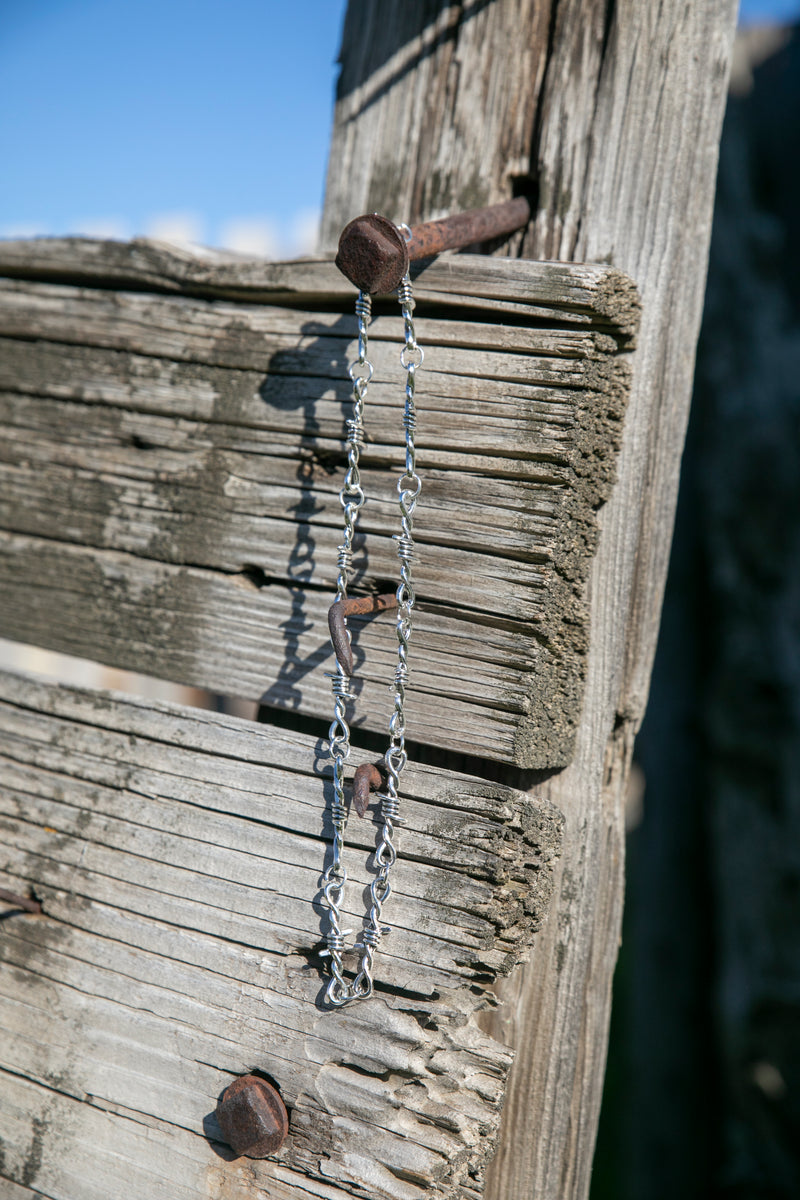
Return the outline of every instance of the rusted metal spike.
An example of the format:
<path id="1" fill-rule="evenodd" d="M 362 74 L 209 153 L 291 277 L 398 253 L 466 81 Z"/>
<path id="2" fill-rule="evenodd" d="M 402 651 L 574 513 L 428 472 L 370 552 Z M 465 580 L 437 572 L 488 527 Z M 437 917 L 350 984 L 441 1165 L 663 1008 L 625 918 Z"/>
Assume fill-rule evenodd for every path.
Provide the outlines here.
<path id="1" fill-rule="evenodd" d="M 346 617 L 356 615 L 366 615 L 392 609 L 397 607 L 397 600 L 395 592 L 381 595 L 349 598 L 334 603 L 330 608 L 328 614 L 329 629 L 336 657 L 346 675 L 352 675 L 353 667 L 353 656 L 345 622 Z"/>
<path id="2" fill-rule="evenodd" d="M 336 265 L 359 290 L 370 294 L 391 292 L 397 288 L 408 270 L 409 262 L 435 255 L 447 249 L 456 249 L 505 236 L 524 226 L 531 218 L 530 204 L 525 197 L 518 198 L 485 208 L 472 210 L 412 227 L 408 243 L 394 223 L 377 214 L 367 214 L 350 221 L 340 236 Z"/>
<path id="3" fill-rule="evenodd" d="M 41 914 L 43 910 L 40 902 L 20 895 L 8 890 L 0 888 L 0 901 L 4 901 L 10 904 L 14 907 L 36 914 Z"/>
<path id="4" fill-rule="evenodd" d="M 384 781 L 377 767 L 369 763 L 364 763 L 356 769 L 353 780 L 352 803 L 359 817 L 364 817 L 368 808 L 370 799 L 370 792 L 384 787 Z"/>

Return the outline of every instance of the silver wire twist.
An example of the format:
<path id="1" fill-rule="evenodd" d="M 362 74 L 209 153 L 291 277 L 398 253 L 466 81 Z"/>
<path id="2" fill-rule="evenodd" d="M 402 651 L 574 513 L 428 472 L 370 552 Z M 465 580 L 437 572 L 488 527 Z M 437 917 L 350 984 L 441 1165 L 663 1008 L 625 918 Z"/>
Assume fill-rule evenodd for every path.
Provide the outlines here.
<path id="1" fill-rule="evenodd" d="M 331 805 L 333 832 L 330 863 L 322 875 L 322 890 L 328 912 L 329 928 L 326 937 L 331 976 L 327 991 L 328 999 L 339 1006 L 350 998 L 351 990 L 343 974 L 342 954 L 345 948 L 344 932 L 341 928 L 341 908 L 347 876 L 342 859 L 347 813 L 344 789 L 344 765 L 350 754 L 350 730 L 347 721 L 347 704 L 350 699 L 349 679 L 338 661 L 337 670 L 330 675 L 334 700 L 334 718 L 329 730 L 329 747 L 333 765 L 333 799 Z M 361 292 L 356 302 L 358 329 L 358 357 L 348 370 L 353 386 L 353 413 L 347 424 L 347 469 L 339 498 L 344 512 L 344 532 L 337 556 L 337 602 L 346 599 L 349 579 L 352 572 L 353 542 L 358 514 L 365 498 L 360 482 L 359 457 L 363 439 L 363 413 L 368 384 L 374 372 L 368 357 L 368 329 L 371 318 L 371 296 Z"/>
<path id="2" fill-rule="evenodd" d="M 374 990 L 373 963 L 376 948 L 389 929 L 381 923 L 383 908 L 391 892 L 389 874 L 397 856 L 393 833 L 403 821 L 399 814 L 399 776 L 407 761 L 405 703 L 408 678 L 407 660 L 415 597 L 410 570 L 414 558 L 413 519 L 422 483 L 416 472 L 416 412 L 414 402 L 416 371 L 425 356 L 417 343 L 413 319 L 414 299 L 408 274 L 397 289 L 404 323 L 404 345 L 399 359 L 406 374 L 403 426 L 405 437 L 405 469 L 397 483 L 402 532 L 395 536 L 400 564 L 400 582 L 397 589 L 398 608 L 395 628 L 399 656 L 393 678 L 394 703 L 389 726 L 389 745 L 384 756 L 387 778 L 387 789 L 380 794 L 382 826 L 374 858 L 376 873 L 370 887 L 370 902 L 359 941 L 353 948 L 362 953 L 358 971 L 351 984 L 344 978 L 342 956 L 346 948 L 340 922 L 346 876 L 342 856 L 347 815 L 343 787 L 344 764 L 350 752 L 350 733 L 346 718 L 346 701 L 351 698 L 341 665 L 331 677 L 336 706 L 329 735 L 334 777 L 334 798 L 330 809 L 334 828 L 331 862 L 323 877 L 323 891 L 330 921 L 324 953 L 330 960 L 331 975 L 326 992 L 327 1000 L 336 1007 L 370 996 Z M 345 599 L 352 566 L 352 546 L 356 519 L 364 498 L 358 469 L 359 451 L 363 443 L 363 409 L 367 386 L 374 372 L 367 358 L 367 330 L 371 312 L 370 297 L 360 292 L 356 305 L 359 331 L 358 358 L 348 370 L 353 384 L 354 416 L 347 422 L 348 467 L 340 496 L 345 518 L 344 538 L 338 552 L 337 601 Z"/>

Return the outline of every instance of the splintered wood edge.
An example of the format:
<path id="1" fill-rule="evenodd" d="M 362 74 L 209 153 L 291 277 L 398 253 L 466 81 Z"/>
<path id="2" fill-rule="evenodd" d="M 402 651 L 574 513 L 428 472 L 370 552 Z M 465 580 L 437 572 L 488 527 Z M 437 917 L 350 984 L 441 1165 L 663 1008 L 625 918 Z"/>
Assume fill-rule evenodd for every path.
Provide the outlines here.
<path id="1" fill-rule="evenodd" d="M 77 237 L 0 240 L 0 275 L 18 278 L 150 288 L 168 292 L 274 303 L 296 303 L 313 296 L 315 302 L 352 303 L 354 288 L 335 267 L 332 256 L 316 256 L 281 262 L 255 259 L 205 248 L 185 249 L 154 240 L 140 239 L 125 242 Z M 565 321 L 609 323 L 629 350 L 633 345 L 640 318 L 640 302 L 635 284 L 620 270 L 601 264 L 544 262 L 449 252 L 412 268 L 417 302 L 478 306 L 530 316 L 560 310 Z"/>
<path id="2" fill-rule="evenodd" d="M 441 840 L 419 911 L 437 902 L 429 883 L 438 870 L 453 915 L 443 932 L 455 951 L 449 980 L 441 969 L 437 995 L 383 989 L 367 1004 L 324 1014 L 315 1003 L 321 980 L 309 967 L 307 918 L 313 897 L 291 896 L 302 856 L 322 854 L 324 838 L 298 827 L 295 865 L 271 864 L 270 903 L 277 903 L 283 872 L 285 900 L 272 942 L 256 955 L 251 947 L 264 945 L 263 882 L 253 886 L 252 917 L 237 900 L 239 944 L 221 931 L 219 900 L 210 894 L 214 857 L 235 854 L 221 830 L 240 835 L 243 861 L 258 851 L 247 835 L 254 778 L 272 769 L 310 778 L 324 804 L 320 780 L 315 777 L 316 741 L 311 737 L 181 705 L 45 684 L 21 673 L 0 672 L 0 723 L 10 783 L 4 798 L 8 851 L 4 876 L 40 895 L 45 915 L 9 927 L 0 996 L 23 1002 L 30 989 L 63 987 L 63 1004 L 49 1011 L 43 1030 L 30 1029 L 27 1040 L 41 1039 L 42 1063 L 61 1080 L 69 1106 L 50 1122 L 59 1135 L 45 1138 L 45 1161 L 69 1163 L 70 1145 L 63 1129 L 85 1130 L 102 1110 L 137 1112 L 126 1090 L 126 1064 L 92 1035 L 92 981 L 98 969 L 124 979 L 130 1003 L 146 1010 L 136 1048 L 147 1054 L 172 1020 L 173 1003 L 188 995 L 197 1011 L 192 1048 L 180 1059 L 181 1101 L 171 1108 L 169 1073 L 149 1081 L 150 1108 L 140 1114 L 185 1151 L 187 1182 L 204 1177 L 211 1154 L 196 1116 L 233 1076 L 256 1068 L 275 1074 L 292 1113 L 290 1136 L 278 1162 L 253 1163 L 254 1181 L 272 1194 L 276 1168 L 359 1195 L 365 1179 L 350 1174 L 355 1157 L 366 1156 L 383 1195 L 401 1200 L 430 1194 L 458 1200 L 493 1152 L 512 1053 L 481 1030 L 477 1014 L 493 1002 L 491 982 L 523 959 L 549 906 L 564 827 L 558 810 L 510 788 L 430 767 L 408 767 L 406 806 L 432 841 Z M 473 852 L 488 859 L 486 837 L 497 828 L 496 878 L 462 867 L 457 895 L 445 878 L 462 830 L 475 808 L 483 815 L 484 832 Z M 180 909 L 170 891 L 176 845 L 188 837 L 204 839 L 203 873 Z M 52 1100 L 10 1032 L 0 1042 L 31 1117 Z M 474 896 L 488 890 L 501 954 L 474 945 Z M 86 1025 L 84 1056 L 58 1034 L 58 1025 L 82 1014 Z M 103 1143 L 125 1158 L 124 1119 L 121 1132 L 106 1128 Z M 151 809 L 148 820 L 114 802 L 114 790 Z M 285 816 L 266 802 L 262 818 L 286 838 Z M 129 847 L 122 828 L 129 816 L 142 836 Z M 261 958 L 276 960 L 265 987 Z M 464 1119 L 442 1121 L 457 1101 Z M 412 911 L 414 902 L 397 894 L 392 903 Z M 302 908 L 301 925 L 284 923 Z M 135 1174 L 142 1168 L 134 1156 L 126 1165 Z M 91 1065 L 99 1053 L 100 1086 Z M 414 857 L 407 865 L 417 874 L 423 869 Z M 232 1013 L 220 1002 L 231 992 Z M 106 1013 L 111 993 L 97 1001 Z M 163 858 L 151 863 L 154 844 Z"/>

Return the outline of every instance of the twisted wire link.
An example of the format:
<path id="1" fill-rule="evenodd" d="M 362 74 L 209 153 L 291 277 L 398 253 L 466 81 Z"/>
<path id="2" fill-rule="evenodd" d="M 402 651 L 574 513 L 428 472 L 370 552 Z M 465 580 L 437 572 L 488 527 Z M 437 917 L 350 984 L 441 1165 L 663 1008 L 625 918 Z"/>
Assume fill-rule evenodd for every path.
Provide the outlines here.
<path id="1" fill-rule="evenodd" d="M 384 757 L 387 779 L 386 791 L 381 796 L 382 829 L 375 855 L 376 874 L 370 887 L 370 905 L 361 938 L 363 957 L 352 989 L 360 996 L 371 995 L 373 988 L 373 955 L 387 929 L 381 924 L 383 908 L 391 893 L 389 874 L 397 856 L 394 840 L 395 827 L 399 824 L 399 776 L 407 760 L 405 745 L 405 702 L 408 677 L 408 647 L 412 631 L 412 613 L 415 601 L 411 570 L 414 554 L 413 519 L 422 484 L 416 470 L 416 414 L 414 402 L 416 371 L 425 356 L 416 341 L 413 317 L 414 303 L 410 279 L 406 274 L 398 291 L 404 323 L 404 346 L 399 360 L 406 372 L 404 420 L 405 442 L 405 469 L 397 484 L 401 520 L 401 533 L 396 538 L 400 569 L 400 582 L 396 592 L 398 604 L 396 623 L 398 658 L 394 679 L 394 703 L 389 725 L 389 745 Z"/>
<path id="2" fill-rule="evenodd" d="M 337 660 L 337 670 L 329 674 L 334 698 L 334 718 L 329 730 L 329 750 L 333 763 L 333 799 L 331 805 L 333 832 L 331 860 L 323 875 L 322 889 L 329 920 L 326 942 L 331 975 L 326 994 L 332 1004 L 340 1006 L 352 998 L 352 990 L 344 976 L 342 957 L 345 947 L 345 932 L 341 927 L 341 909 L 347 877 L 343 861 L 344 835 L 348 816 L 344 790 L 344 765 L 350 754 L 350 731 L 347 719 L 347 703 L 352 697 L 347 676 Z M 352 383 L 353 412 L 347 423 L 347 470 L 339 496 L 344 515 L 343 542 L 338 546 L 336 600 L 345 600 L 353 563 L 353 542 L 358 514 L 365 498 L 360 479 L 359 456 L 364 441 L 363 422 L 364 405 L 368 387 L 374 369 L 368 358 L 368 329 L 371 317 L 371 297 L 360 292 L 355 307 L 358 326 L 358 357 L 347 369 Z"/>
<path id="3" fill-rule="evenodd" d="M 404 324 L 404 345 L 399 359 L 406 374 L 403 426 L 405 437 L 405 469 L 397 484 L 402 530 L 395 538 L 400 567 L 396 629 L 398 656 L 393 679 L 394 703 L 389 725 L 389 745 L 384 756 L 387 778 L 387 789 L 380 795 L 382 826 L 374 858 L 376 873 L 370 887 L 370 902 L 359 941 L 354 948 L 362 954 L 357 974 L 350 984 L 344 977 L 342 956 L 346 949 L 345 934 L 341 927 L 341 909 L 347 877 L 342 860 L 347 813 L 344 792 L 344 765 L 350 753 L 350 732 L 346 717 L 346 704 L 352 698 L 342 666 L 330 675 L 334 700 L 334 718 L 329 731 L 330 752 L 333 762 L 333 798 L 330 809 L 334 830 L 331 862 L 323 875 L 323 891 L 329 918 L 325 955 L 330 959 L 330 978 L 326 993 L 328 1001 L 337 1007 L 372 995 L 374 954 L 389 928 L 381 924 L 383 907 L 391 894 L 389 874 L 397 856 L 393 833 L 403 821 L 399 814 L 399 777 L 408 759 L 405 747 L 405 698 L 408 679 L 408 652 L 415 596 L 411 574 L 414 555 L 413 518 L 422 483 L 416 472 L 416 416 L 414 397 L 417 369 L 425 358 L 416 340 L 413 318 L 414 302 L 409 276 L 404 277 L 398 292 Z M 358 359 L 348 368 L 353 387 L 353 414 L 347 423 L 348 465 L 340 498 L 344 513 L 344 538 L 338 549 L 337 601 L 345 600 L 352 567 L 354 528 L 364 497 L 359 471 L 359 453 L 364 443 L 363 422 L 364 399 L 374 370 L 367 357 L 367 334 L 371 313 L 370 297 L 361 292 L 355 305 L 358 322 Z"/>

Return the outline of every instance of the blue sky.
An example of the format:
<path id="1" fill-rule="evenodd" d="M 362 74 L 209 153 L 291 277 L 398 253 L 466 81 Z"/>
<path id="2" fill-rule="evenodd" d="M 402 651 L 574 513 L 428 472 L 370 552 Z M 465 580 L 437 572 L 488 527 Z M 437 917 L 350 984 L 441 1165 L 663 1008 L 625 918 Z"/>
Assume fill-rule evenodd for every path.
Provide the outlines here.
<path id="1" fill-rule="evenodd" d="M 766 21 L 776 23 L 796 21 L 800 15 L 800 0 L 741 0 L 739 14 L 740 24 L 746 25 Z"/>
<path id="2" fill-rule="evenodd" d="M 276 242 L 278 250 L 288 250 L 318 213 L 322 200 L 344 0 L 306 0 L 295 4 L 269 0 L 0 0 L 0 235 L 106 231 L 119 236 L 163 232 L 182 226 L 207 244 L 230 243 L 236 235 Z"/>
<path id="3" fill-rule="evenodd" d="M 126 237 L 137 234 L 176 237 L 258 253 L 285 254 L 310 249 L 323 191 L 344 0 L 128 0 L 0 0 L 0 236 L 81 232 Z M 743 0 L 743 22 L 800 16 L 800 0 Z"/>

